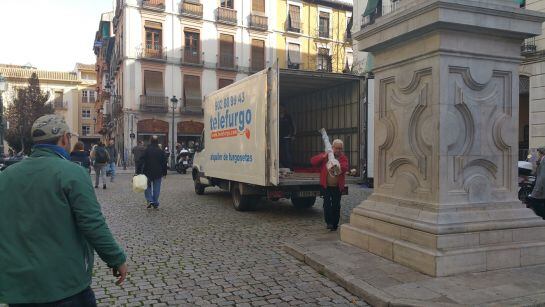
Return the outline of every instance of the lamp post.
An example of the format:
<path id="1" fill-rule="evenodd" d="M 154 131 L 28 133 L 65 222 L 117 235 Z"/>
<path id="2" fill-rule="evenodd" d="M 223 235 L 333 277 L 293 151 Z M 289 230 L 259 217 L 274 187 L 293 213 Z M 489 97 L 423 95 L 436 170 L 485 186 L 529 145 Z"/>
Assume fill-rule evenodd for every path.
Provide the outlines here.
<path id="1" fill-rule="evenodd" d="M 176 164 L 175 160 L 176 154 L 174 149 L 175 145 L 174 135 L 175 131 L 175 110 L 177 106 L 178 100 L 175 95 L 169 100 L 171 101 L 172 113 L 172 134 L 171 139 L 172 141 L 170 150 L 171 156 L 171 169 L 175 169 L 175 164 Z"/>
<path id="2" fill-rule="evenodd" d="M 4 77 L 0 74 L 0 157 L 4 158 L 4 122 L 3 115 L 4 111 L 3 104 L 3 98 L 2 96 L 4 91 L 6 91 L 7 87 L 7 82 Z"/>

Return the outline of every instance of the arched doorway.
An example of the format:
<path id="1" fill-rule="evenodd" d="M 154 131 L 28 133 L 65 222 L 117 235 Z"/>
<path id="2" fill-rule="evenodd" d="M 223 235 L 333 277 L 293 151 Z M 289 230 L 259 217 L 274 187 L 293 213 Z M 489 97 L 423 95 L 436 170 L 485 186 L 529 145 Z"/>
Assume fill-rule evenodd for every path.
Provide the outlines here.
<path id="1" fill-rule="evenodd" d="M 202 132 L 204 128 L 204 124 L 200 122 L 192 121 L 182 121 L 177 124 L 177 142 L 188 147 L 193 147 L 194 143 L 199 141 Z"/>
<path id="2" fill-rule="evenodd" d="M 520 75 L 519 80 L 519 161 L 525 161 L 529 153 L 529 117 L 530 113 L 529 104 L 529 76 Z"/>
<path id="3" fill-rule="evenodd" d="M 137 126 L 137 141 L 144 141 L 145 145 L 149 144 L 150 140 L 153 135 L 157 135 L 159 139 L 159 143 L 163 145 L 163 147 L 168 146 L 169 126 L 168 122 L 156 119 L 147 119 L 138 121 Z"/>

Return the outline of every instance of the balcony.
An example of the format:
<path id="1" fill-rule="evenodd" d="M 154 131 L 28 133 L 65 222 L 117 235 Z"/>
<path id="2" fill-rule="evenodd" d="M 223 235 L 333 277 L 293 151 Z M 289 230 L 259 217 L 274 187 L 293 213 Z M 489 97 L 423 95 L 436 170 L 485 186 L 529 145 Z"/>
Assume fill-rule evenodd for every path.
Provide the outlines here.
<path id="1" fill-rule="evenodd" d="M 254 14 L 250 14 L 250 20 L 249 27 L 252 29 L 256 30 L 267 31 L 268 29 L 268 17 Z"/>
<path id="2" fill-rule="evenodd" d="M 183 65 L 195 66 L 199 66 L 200 67 L 204 66 L 204 61 L 203 61 L 200 53 L 195 51 L 188 48 L 184 48 L 183 51 L 183 55 L 181 61 Z"/>
<path id="3" fill-rule="evenodd" d="M 239 68 L 235 65 L 235 60 L 234 55 L 220 55 L 218 56 L 217 69 L 229 70 L 233 70 L 235 71 Z"/>
<path id="4" fill-rule="evenodd" d="M 218 7 L 217 12 L 217 22 L 232 25 L 236 25 L 237 23 L 237 11 L 233 9 L 222 7 Z"/>
<path id="5" fill-rule="evenodd" d="M 52 106 L 53 106 L 55 110 L 66 110 L 67 108 L 68 103 L 65 101 L 59 100 L 55 100 L 52 102 Z"/>
<path id="6" fill-rule="evenodd" d="M 168 99 L 170 98 L 163 96 L 153 96 L 141 95 L 140 98 L 140 110 L 143 111 L 158 113 L 167 113 L 168 111 Z"/>
<path id="7" fill-rule="evenodd" d="M 536 52 L 537 51 L 537 47 L 535 41 L 535 37 L 531 37 L 533 38 L 526 39 L 521 46 L 521 54 L 524 55 L 529 55 Z"/>
<path id="8" fill-rule="evenodd" d="M 165 9 L 165 5 L 164 0 L 142 0 L 142 8 L 154 10 L 164 11 Z"/>
<path id="9" fill-rule="evenodd" d="M 299 70 L 300 68 L 300 63 L 295 63 L 288 60 L 288 61 L 287 65 L 288 69 L 294 69 Z"/>
<path id="10" fill-rule="evenodd" d="M 203 17 L 203 5 L 200 3 L 195 2 L 191 2 L 186 0 L 181 5 L 180 14 L 185 17 L 200 19 L 204 18 Z"/>
<path id="11" fill-rule="evenodd" d="M 193 98 L 187 98 L 185 99 L 183 104 L 180 108 L 180 113 L 186 115 L 190 114 L 197 115 L 202 115 L 203 113 L 202 102 L 202 98 L 200 97 L 197 97 Z"/>
<path id="12" fill-rule="evenodd" d="M 317 28 L 316 31 L 317 35 L 318 33 L 318 38 L 327 39 L 332 39 L 331 35 L 331 31 L 330 33 L 329 29 L 325 29 Z"/>
<path id="13" fill-rule="evenodd" d="M 385 4 L 381 6 L 377 6 L 374 11 L 370 14 L 366 16 L 362 16 L 362 20 L 361 29 L 362 29 L 370 25 L 374 24 L 377 18 L 382 17 L 400 10 L 401 6 L 401 2 L 404 0 L 396 0 L 398 1 L 393 1 L 389 4 Z"/>
<path id="14" fill-rule="evenodd" d="M 147 48 L 143 48 L 139 47 L 137 50 L 137 54 L 138 58 L 149 59 L 153 60 L 166 61 L 167 58 L 166 53 L 166 48 L 155 49 L 150 46 L 145 47 Z"/>
<path id="15" fill-rule="evenodd" d="M 290 19 L 286 20 L 286 31 L 296 33 L 301 33 L 302 23 L 300 22 L 293 22 L 295 21 L 290 22 L 289 20 Z"/>

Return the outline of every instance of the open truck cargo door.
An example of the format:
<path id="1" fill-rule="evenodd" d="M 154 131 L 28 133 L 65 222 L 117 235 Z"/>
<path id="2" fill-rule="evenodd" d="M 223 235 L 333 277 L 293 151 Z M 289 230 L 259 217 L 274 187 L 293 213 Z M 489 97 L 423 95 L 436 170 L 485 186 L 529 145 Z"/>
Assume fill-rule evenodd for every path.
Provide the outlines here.
<path id="1" fill-rule="evenodd" d="M 268 154 L 267 158 L 269 167 L 268 172 L 269 183 L 276 186 L 279 184 L 279 132 L 278 128 L 279 114 L 279 71 L 278 60 L 269 70 L 268 75 L 268 97 L 267 101 L 268 105 L 268 133 L 270 140 L 268 143 Z"/>
<path id="2" fill-rule="evenodd" d="M 267 91 L 269 79 L 268 69 L 266 69 L 235 83 L 207 95 L 204 102 L 205 143 L 208 150 L 204 158 L 207 162 L 206 177 L 225 178 L 238 182 L 265 186 L 269 182 L 267 160 L 267 135 L 268 125 L 267 121 L 268 103 Z"/>

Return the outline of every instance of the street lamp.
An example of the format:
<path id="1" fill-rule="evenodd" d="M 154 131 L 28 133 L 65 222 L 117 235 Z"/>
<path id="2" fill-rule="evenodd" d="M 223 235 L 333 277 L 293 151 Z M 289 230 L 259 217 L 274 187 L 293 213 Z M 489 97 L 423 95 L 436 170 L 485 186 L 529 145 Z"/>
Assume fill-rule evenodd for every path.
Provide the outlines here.
<path id="1" fill-rule="evenodd" d="M 174 135 L 175 131 L 175 110 L 177 106 L 178 100 L 175 95 L 169 100 L 171 101 L 172 113 L 172 135 L 171 139 L 172 141 L 170 150 L 171 156 L 171 169 L 175 169 L 175 164 L 176 164 L 175 160 L 176 154 L 174 149 L 175 145 Z"/>
<path id="2" fill-rule="evenodd" d="M 1 75 L 0 76 L 0 157 L 2 157 L 3 159 L 4 153 L 4 133 L 3 112 L 4 114 L 3 107 L 3 100 L 2 96 L 3 94 L 7 89 L 7 82 L 5 78 Z"/>

